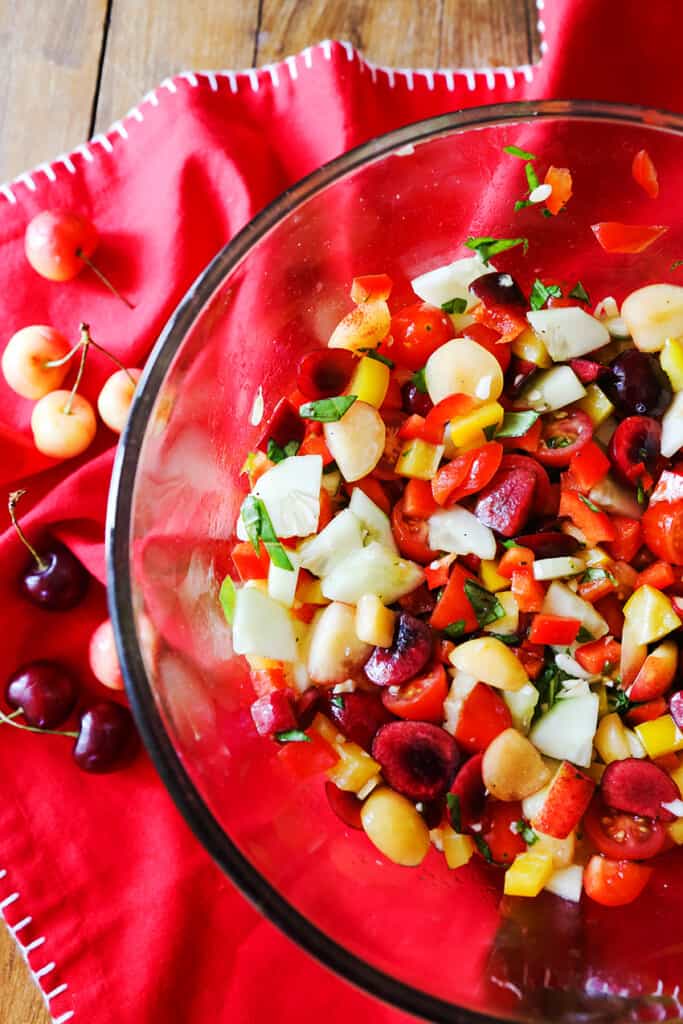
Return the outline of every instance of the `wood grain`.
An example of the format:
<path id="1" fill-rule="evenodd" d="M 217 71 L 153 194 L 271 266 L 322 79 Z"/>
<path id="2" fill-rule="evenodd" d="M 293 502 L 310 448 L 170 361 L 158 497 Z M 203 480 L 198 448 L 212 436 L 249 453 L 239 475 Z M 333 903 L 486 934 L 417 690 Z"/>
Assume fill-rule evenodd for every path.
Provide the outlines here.
<path id="1" fill-rule="evenodd" d="M 0 923 L 0 1024 L 49 1024 L 50 1018 L 41 995 L 29 976 L 25 962 L 9 932 Z"/>
<path id="2" fill-rule="evenodd" d="M 0 182 L 7 180 L 39 162 L 47 160 L 81 142 L 88 135 L 98 72 L 98 67 L 107 0 L 4 0 L 0 0 L 0 50 L 2 54 L 2 74 L 0 78 Z"/>
<path id="3" fill-rule="evenodd" d="M 259 7 L 258 0 L 149 0 L 114 0 L 104 55 L 103 75 L 97 109 L 96 125 L 98 130 L 105 129 L 139 100 L 143 94 L 166 77 L 182 70 L 251 67 L 254 59 Z"/>
<path id="4" fill-rule="evenodd" d="M 498 3 L 487 0 L 443 0 L 444 7 L 441 38 L 440 61 L 442 66 L 476 67 L 481 66 L 514 66 L 537 60 L 536 8 L 526 0 L 504 0 Z M 528 17 L 527 10 L 533 6 L 533 18 Z M 533 24 L 533 36 L 530 29 Z"/>

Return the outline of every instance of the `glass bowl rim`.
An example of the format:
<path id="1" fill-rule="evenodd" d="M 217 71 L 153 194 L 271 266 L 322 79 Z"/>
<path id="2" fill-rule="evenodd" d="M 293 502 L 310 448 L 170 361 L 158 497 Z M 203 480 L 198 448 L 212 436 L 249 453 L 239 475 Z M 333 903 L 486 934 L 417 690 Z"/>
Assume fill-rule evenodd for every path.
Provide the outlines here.
<path id="1" fill-rule="evenodd" d="M 106 549 L 108 603 L 127 692 L 136 723 L 158 774 L 194 835 L 242 893 L 263 915 L 319 962 L 364 991 L 405 1012 L 439 1024 L 495 1024 L 502 1019 L 459 1006 L 399 980 L 370 965 L 332 939 L 283 898 L 240 851 L 211 813 L 184 767 L 162 722 L 137 643 L 129 566 L 129 541 L 135 479 L 143 439 L 153 404 L 176 352 L 211 295 L 260 240 L 284 218 L 311 198 L 361 166 L 374 162 L 402 147 L 417 144 L 447 133 L 533 119 L 600 120 L 669 130 L 673 134 L 683 134 L 683 115 L 658 109 L 599 101 L 533 100 L 474 107 L 421 120 L 372 138 L 322 165 L 281 193 L 254 217 L 215 256 L 190 287 L 170 317 L 148 359 L 115 458 L 107 508 Z"/>

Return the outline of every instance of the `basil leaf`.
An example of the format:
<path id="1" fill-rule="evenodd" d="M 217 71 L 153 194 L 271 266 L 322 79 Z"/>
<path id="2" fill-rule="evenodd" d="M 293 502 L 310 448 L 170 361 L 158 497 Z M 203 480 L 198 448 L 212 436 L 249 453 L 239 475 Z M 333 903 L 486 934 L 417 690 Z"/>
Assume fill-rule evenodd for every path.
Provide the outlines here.
<path id="1" fill-rule="evenodd" d="M 474 834 L 473 837 L 475 845 L 480 853 L 489 864 L 494 862 L 491 850 L 489 846 L 480 834 Z"/>
<path id="2" fill-rule="evenodd" d="M 671 271 L 675 270 L 678 268 L 683 265 L 683 259 L 676 259 L 671 263 L 670 268 Z"/>
<path id="3" fill-rule="evenodd" d="M 533 285 L 530 297 L 530 305 L 533 310 L 539 310 L 543 308 L 551 296 L 560 298 L 562 294 L 561 289 L 558 285 L 553 284 L 546 286 L 537 278 Z"/>
<path id="4" fill-rule="evenodd" d="M 578 644 L 582 644 L 594 641 L 593 635 L 583 625 L 581 625 L 577 634 L 576 641 Z"/>
<path id="5" fill-rule="evenodd" d="M 303 418 L 321 422 L 335 422 L 341 419 L 358 397 L 354 395 L 346 395 L 323 399 L 302 404 L 299 409 L 299 415 Z"/>
<path id="6" fill-rule="evenodd" d="M 522 412 L 505 412 L 504 417 L 494 436 L 497 438 L 501 437 L 506 438 L 514 438 L 524 436 L 538 419 L 540 414 L 534 411 L 526 411 Z"/>
<path id="7" fill-rule="evenodd" d="M 449 812 L 449 817 L 451 826 L 456 833 L 462 834 L 462 826 L 460 802 L 460 798 L 458 794 L 448 792 L 446 796 L 446 800 Z"/>
<path id="8" fill-rule="evenodd" d="M 464 584 L 464 590 L 476 616 L 479 626 L 482 627 L 504 617 L 505 613 L 504 609 L 496 595 L 488 591 L 473 580 L 467 579 Z"/>
<path id="9" fill-rule="evenodd" d="M 533 721 L 548 710 L 550 710 L 557 701 L 561 684 L 566 679 L 571 677 L 557 666 L 553 654 L 548 654 L 545 665 L 541 673 L 533 683 L 539 693 L 539 700 L 534 710 Z"/>
<path id="10" fill-rule="evenodd" d="M 527 845 L 532 845 L 538 841 L 539 837 L 535 831 L 525 819 L 519 819 L 515 824 L 515 828 L 518 835 L 520 835 Z"/>
<path id="11" fill-rule="evenodd" d="M 455 640 L 461 637 L 465 631 L 465 620 L 461 619 L 453 622 L 445 627 L 443 631 L 444 634 L 448 639 Z"/>
<path id="12" fill-rule="evenodd" d="M 502 542 L 502 546 L 506 548 L 506 549 L 510 549 L 515 547 L 520 546 L 514 539 L 509 539 Z"/>
<path id="13" fill-rule="evenodd" d="M 396 364 L 392 360 L 380 353 L 374 348 L 362 348 L 358 350 L 363 353 L 368 357 L 384 364 L 390 369 L 394 368 Z"/>
<path id="14" fill-rule="evenodd" d="M 550 449 L 560 449 L 569 446 L 574 443 L 574 439 L 566 435 L 551 435 L 551 436 L 543 440 L 543 445 Z"/>
<path id="15" fill-rule="evenodd" d="M 299 442 L 295 441 L 289 441 L 283 448 L 270 437 L 267 446 L 267 457 L 276 464 L 288 457 L 296 455 L 299 448 Z"/>
<path id="16" fill-rule="evenodd" d="M 515 646 L 520 643 L 521 637 L 517 634 L 502 634 L 490 632 L 487 635 L 498 640 L 507 646 Z"/>
<path id="17" fill-rule="evenodd" d="M 491 424 L 483 428 L 483 432 L 487 441 L 491 441 L 496 436 L 497 426 L 496 424 Z"/>
<path id="18" fill-rule="evenodd" d="M 591 567 L 586 570 L 581 577 L 581 583 L 590 582 L 596 582 L 608 580 L 617 587 L 617 580 L 611 572 L 603 568 L 597 567 Z"/>
<path id="19" fill-rule="evenodd" d="M 427 393 L 427 390 L 425 374 L 425 367 L 424 367 L 414 372 L 411 378 L 411 383 L 414 384 L 417 389 L 420 393 Z"/>
<path id="20" fill-rule="evenodd" d="M 278 743 L 297 742 L 312 742 L 310 737 L 303 731 L 296 729 L 275 732 L 274 737 Z"/>
<path id="21" fill-rule="evenodd" d="M 579 496 L 580 500 L 593 512 L 598 513 L 601 511 L 590 499 L 580 493 Z"/>
<path id="22" fill-rule="evenodd" d="M 336 694 L 331 697 L 330 701 L 331 705 L 335 707 L 340 710 L 344 710 L 344 699 L 342 694 Z"/>
<path id="23" fill-rule="evenodd" d="M 535 205 L 531 201 L 527 200 L 516 200 L 513 208 L 516 213 L 520 210 Z"/>
<path id="24" fill-rule="evenodd" d="M 568 294 L 568 298 L 573 298 L 586 303 L 590 303 L 590 298 L 585 288 L 579 280 L 572 290 Z"/>
<path id="25" fill-rule="evenodd" d="M 625 691 L 621 689 L 611 689 L 608 694 L 608 705 L 610 709 L 621 715 L 626 713 L 634 707 L 637 703 L 630 700 Z"/>
<path id="26" fill-rule="evenodd" d="M 261 536 L 262 510 L 264 507 L 262 501 L 252 495 L 248 495 L 242 503 L 241 512 L 241 517 L 248 537 L 256 554 L 260 552 L 259 543 Z"/>
<path id="27" fill-rule="evenodd" d="M 465 312 L 468 304 L 467 299 L 456 297 L 440 305 L 441 309 L 448 314 L 461 314 Z"/>
<path id="28" fill-rule="evenodd" d="M 525 166 L 525 171 L 529 192 L 531 192 L 538 187 L 540 183 L 532 163 L 527 163 Z"/>
<path id="29" fill-rule="evenodd" d="M 639 482 L 637 486 L 637 492 L 636 496 L 638 504 L 642 506 L 646 504 L 646 496 L 645 491 L 641 482 Z"/>
<path id="30" fill-rule="evenodd" d="M 528 248 L 528 238 L 497 239 L 489 236 L 482 237 L 469 237 L 464 244 L 468 248 L 479 253 L 480 256 L 484 263 L 488 263 L 491 257 L 522 244 L 525 254 Z"/>
<path id="31" fill-rule="evenodd" d="M 242 504 L 241 516 L 248 536 L 257 554 L 259 550 L 259 540 L 263 541 L 272 563 L 277 567 L 284 570 L 293 571 L 293 567 L 282 545 L 279 541 L 275 532 L 266 507 L 262 500 L 250 494 Z"/>
<path id="32" fill-rule="evenodd" d="M 545 218 L 549 218 L 553 216 L 553 215 L 549 209 L 545 208 L 543 208 L 541 212 L 542 214 Z"/>
<path id="33" fill-rule="evenodd" d="M 231 626 L 233 622 L 236 599 L 236 590 L 234 582 L 230 576 L 226 576 L 221 585 L 219 593 L 219 600 L 226 620 Z"/>
<path id="34" fill-rule="evenodd" d="M 503 147 L 503 151 L 508 154 L 524 160 L 535 160 L 536 156 L 526 151 L 515 145 L 511 145 Z"/>
<path id="35" fill-rule="evenodd" d="M 299 449 L 300 445 L 299 441 L 291 440 L 285 445 L 283 450 L 286 457 L 292 457 L 296 455 Z"/>

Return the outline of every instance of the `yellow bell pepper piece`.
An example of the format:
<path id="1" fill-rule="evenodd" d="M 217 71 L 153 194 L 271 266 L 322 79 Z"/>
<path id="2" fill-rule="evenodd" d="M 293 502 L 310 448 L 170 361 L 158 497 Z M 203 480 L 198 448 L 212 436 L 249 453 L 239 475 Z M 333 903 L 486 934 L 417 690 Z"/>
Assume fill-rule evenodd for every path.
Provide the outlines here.
<path id="1" fill-rule="evenodd" d="M 345 739 L 331 720 L 321 713 L 317 713 L 311 726 L 311 730 L 315 732 L 335 748 L 338 753 L 340 748 L 344 743 Z"/>
<path id="2" fill-rule="evenodd" d="M 514 355 L 523 360 L 534 363 L 541 368 L 549 368 L 554 364 L 542 339 L 529 327 L 522 332 L 511 344 L 511 350 Z"/>
<path id="3" fill-rule="evenodd" d="M 429 480 L 435 475 L 444 452 L 444 446 L 431 444 L 420 439 L 415 439 L 407 442 L 401 452 L 394 467 L 397 474 L 416 479 Z"/>
<path id="4" fill-rule="evenodd" d="M 683 845 L 683 818 L 680 818 L 668 825 L 668 832 L 673 842 L 679 845 Z"/>
<path id="5" fill-rule="evenodd" d="M 352 742 L 347 742 L 340 744 L 336 744 L 335 749 L 339 756 L 339 761 L 327 771 L 327 777 L 343 790 L 358 793 L 372 778 L 378 775 L 381 769 L 379 764 L 358 745 Z"/>
<path id="6" fill-rule="evenodd" d="M 349 394 L 356 395 L 358 400 L 379 408 L 385 399 L 390 380 L 390 368 L 379 360 L 365 355 L 358 363 L 355 370 L 348 389 Z"/>
<path id="7" fill-rule="evenodd" d="M 587 413 L 596 429 L 600 425 L 614 412 L 614 407 L 603 391 L 594 383 L 590 383 L 586 385 L 586 395 L 576 403 L 576 407 Z"/>
<path id="8" fill-rule="evenodd" d="M 535 897 L 540 893 L 552 876 L 554 869 L 552 856 L 548 853 L 534 853 L 532 849 L 517 856 L 512 864 L 505 873 L 504 886 L 504 894 L 514 896 Z"/>
<path id="9" fill-rule="evenodd" d="M 490 402 L 466 414 L 457 417 L 450 422 L 450 440 L 453 445 L 460 448 L 468 444 L 471 439 L 478 436 L 479 432 L 490 426 L 498 425 L 503 420 L 504 414 L 503 407 L 497 402 Z"/>
<path id="10" fill-rule="evenodd" d="M 670 599 L 660 591 L 648 585 L 643 585 L 634 592 L 623 607 L 625 619 L 633 631 L 633 641 L 638 644 L 648 644 L 660 639 L 680 626 L 681 620 L 674 610 Z"/>
<path id="11" fill-rule="evenodd" d="M 662 368 L 669 378 L 672 389 L 676 392 L 683 390 L 683 339 L 677 338 L 667 338 L 663 348 L 660 353 L 660 361 Z"/>
<path id="12" fill-rule="evenodd" d="M 670 715 L 666 714 L 656 719 L 635 726 L 635 730 L 649 757 L 654 759 L 683 749 L 683 735 Z"/>
<path id="13" fill-rule="evenodd" d="M 497 592 L 508 589 L 511 581 L 497 572 L 497 562 L 494 560 L 482 560 L 479 570 L 479 574 L 483 585 L 490 592 Z"/>
<path id="14" fill-rule="evenodd" d="M 457 833 L 449 826 L 444 826 L 441 831 L 441 835 L 444 853 L 447 864 L 450 869 L 456 869 L 468 863 L 474 853 L 474 843 L 471 836 Z"/>

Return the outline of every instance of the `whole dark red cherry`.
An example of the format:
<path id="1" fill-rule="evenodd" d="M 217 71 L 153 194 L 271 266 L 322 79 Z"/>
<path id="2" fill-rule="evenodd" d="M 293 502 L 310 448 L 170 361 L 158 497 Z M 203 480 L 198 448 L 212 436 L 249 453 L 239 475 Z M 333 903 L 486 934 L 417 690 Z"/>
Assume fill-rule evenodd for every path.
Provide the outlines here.
<path id="1" fill-rule="evenodd" d="M 80 728 L 73 751 L 73 756 L 79 768 L 90 773 L 106 773 L 114 771 L 126 764 L 133 757 L 138 745 L 137 734 L 132 716 L 128 710 L 119 704 L 109 701 L 102 701 L 88 708 L 81 717 Z"/>
<path id="2" fill-rule="evenodd" d="M 19 586 L 23 595 L 34 604 L 44 609 L 54 611 L 64 611 L 70 609 L 79 603 L 85 595 L 89 580 L 88 572 L 64 544 L 52 540 L 40 552 L 30 544 L 16 517 L 16 506 L 26 491 L 15 491 L 9 496 L 8 507 L 12 523 L 20 539 L 32 556 L 33 564 L 29 564 L 19 578 Z"/>
<path id="3" fill-rule="evenodd" d="M 405 381 L 401 388 L 402 404 L 402 408 L 410 414 L 417 414 L 426 417 L 433 407 L 433 403 L 426 391 L 421 391 L 415 383 L 410 379 Z"/>
<path id="4" fill-rule="evenodd" d="M 12 708 L 21 709 L 28 724 L 38 728 L 53 729 L 60 725 L 69 717 L 75 706 L 79 690 L 78 683 L 65 667 L 55 662 L 42 660 L 24 664 L 8 680 L 6 691 L 6 701 Z"/>

